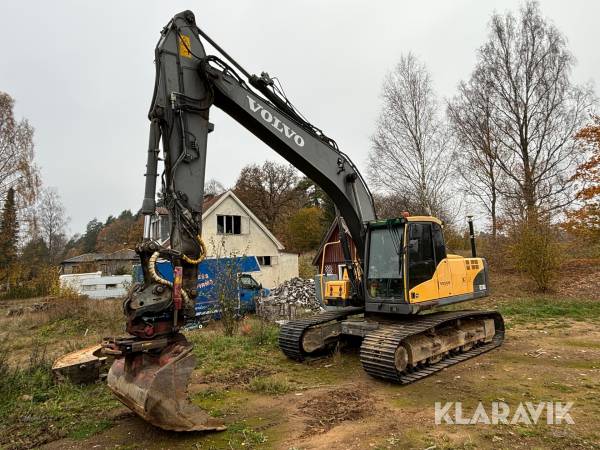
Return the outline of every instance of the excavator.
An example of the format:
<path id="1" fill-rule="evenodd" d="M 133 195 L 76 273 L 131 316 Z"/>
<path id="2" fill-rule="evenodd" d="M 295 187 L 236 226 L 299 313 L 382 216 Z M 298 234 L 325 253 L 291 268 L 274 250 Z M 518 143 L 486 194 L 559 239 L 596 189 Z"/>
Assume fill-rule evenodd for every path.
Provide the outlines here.
<path id="1" fill-rule="evenodd" d="M 488 272 L 485 259 L 476 256 L 471 220 L 472 257 L 464 257 L 448 253 L 444 242 L 442 221 L 434 217 L 404 214 L 396 219 L 378 220 L 371 192 L 358 169 L 332 138 L 305 119 L 287 97 L 277 79 L 264 72 L 259 76 L 250 74 L 198 26 L 191 10 L 176 14 L 163 29 L 155 49 L 156 80 L 149 112 L 150 127 L 142 211 L 145 217 L 143 241 L 135 247 L 142 264 L 143 282 L 134 285 L 123 304 L 127 336 L 106 338 L 102 344 L 104 353 L 116 357 L 107 376 L 108 387 L 125 405 L 154 426 L 177 431 L 218 431 L 226 427 L 187 400 L 187 382 L 197 363 L 192 346 L 181 331 L 186 322 L 193 319 L 198 279 L 198 265 L 208 254 L 202 238 L 201 222 L 208 135 L 215 129 L 208 114 L 213 106 L 221 109 L 323 189 L 336 206 L 344 264 L 344 276 L 323 285 L 325 312 L 286 323 L 280 330 L 279 345 L 284 355 L 300 362 L 326 352 L 344 338 L 361 338 L 360 361 L 368 375 L 400 384 L 408 384 L 452 365 L 500 346 L 504 338 L 504 322 L 499 312 L 478 310 L 428 311 L 436 307 L 487 297 L 489 290 Z M 159 160 L 163 160 L 160 195 L 171 221 L 170 246 L 164 247 L 151 238 L 150 219 L 155 214 Z M 156 268 L 158 259 L 170 261 L 174 273 L 172 281 L 163 278 Z M 221 56 L 207 55 L 204 44 L 209 43 Z M 349 237 L 357 250 L 350 251 Z"/>

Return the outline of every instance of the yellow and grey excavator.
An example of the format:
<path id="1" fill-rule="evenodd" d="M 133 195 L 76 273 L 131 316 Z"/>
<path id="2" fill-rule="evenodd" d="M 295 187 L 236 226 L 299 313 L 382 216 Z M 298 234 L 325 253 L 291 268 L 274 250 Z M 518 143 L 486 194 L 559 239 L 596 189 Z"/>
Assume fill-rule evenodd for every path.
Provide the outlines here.
<path id="1" fill-rule="evenodd" d="M 503 318 L 495 311 L 461 311 L 422 313 L 432 308 L 488 296 L 488 273 L 485 260 L 473 254 L 469 259 L 447 253 L 440 220 L 433 217 L 408 215 L 390 220 L 377 220 L 372 195 L 358 169 L 332 139 L 306 120 L 289 101 L 278 81 L 265 73 L 252 76 L 197 26 L 192 12 L 186 11 L 176 15 L 163 29 L 155 51 L 156 82 L 149 113 L 150 134 L 147 158 L 145 196 L 141 212 L 145 215 L 144 240 L 137 246 L 145 281 L 134 285 L 124 304 L 128 336 L 106 339 L 103 351 L 116 357 L 108 375 L 108 386 L 123 403 L 152 424 L 171 430 L 222 430 L 223 425 L 186 401 L 187 381 L 196 364 L 191 345 L 179 330 L 193 316 L 198 278 L 198 265 L 207 253 L 200 233 L 207 140 L 214 126 L 208 121 L 211 106 L 220 108 L 321 187 L 336 205 L 341 229 L 347 229 L 357 251 L 352 253 L 345 233 L 339 233 L 345 261 L 343 278 L 324 285 L 326 312 L 288 323 L 281 328 L 278 345 L 287 357 L 300 361 L 325 351 L 347 336 L 361 337 L 360 361 L 371 376 L 406 384 L 501 345 L 504 334 Z M 171 229 L 169 249 L 151 239 L 150 218 L 154 213 L 161 141 L 164 170 L 160 178 L 162 200 L 169 212 Z M 174 270 L 173 281 L 165 280 L 155 268 L 158 258 L 170 260 Z M 209 43 L 221 56 L 207 55 L 202 41 Z"/>

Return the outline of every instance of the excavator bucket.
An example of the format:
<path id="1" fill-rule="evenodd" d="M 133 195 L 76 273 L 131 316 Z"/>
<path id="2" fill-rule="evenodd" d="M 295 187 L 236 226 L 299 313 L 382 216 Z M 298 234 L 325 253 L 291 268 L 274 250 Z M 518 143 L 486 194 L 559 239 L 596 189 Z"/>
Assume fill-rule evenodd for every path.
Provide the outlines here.
<path id="1" fill-rule="evenodd" d="M 188 342 L 171 344 L 158 353 L 139 352 L 128 354 L 115 360 L 108 374 L 107 380 L 109 388 L 125 405 L 148 422 L 162 429 L 174 431 L 221 431 L 227 429 L 224 425 L 190 402 L 187 395 L 187 386 L 189 378 L 196 365 L 196 359 L 192 352 L 192 347 Z"/>

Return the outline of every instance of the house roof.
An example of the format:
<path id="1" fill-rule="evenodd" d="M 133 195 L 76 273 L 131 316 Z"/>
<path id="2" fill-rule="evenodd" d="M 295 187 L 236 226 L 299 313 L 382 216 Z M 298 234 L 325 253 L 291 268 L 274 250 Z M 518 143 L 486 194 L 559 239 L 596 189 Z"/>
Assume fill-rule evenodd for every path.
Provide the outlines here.
<path id="1" fill-rule="evenodd" d="M 205 211 L 215 204 L 219 199 L 225 195 L 225 193 L 221 193 L 223 194 L 210 195 L 206 195 L 204 196 L 202 209 Z"/>
<path id="2" fill-rule="evenodd" d="M 70 263 L 81 263 L 103 261 L 109 260 L 124 261 L 129 261 L 139 259 L 135 251 L 130 249 L 123 249 L 110 253 L 105 254 L 103 253 L 87 253 L 70 258 L 62 261 L 61 264 Z"/>
<path id="3" fill-rule="evenodd" d="M 333 234 L 335 232 L 338 230 L 338 224 L 339 222 L 336 217 L 332 222 L 329 228 L 325 234 L 312 261 L 312 265 L 319 265 L 321 260 L 322 256 L 323 249 L 326 243 L 330 241 Z M 349 230 L 344 222 L 342 222 L 345 233 L 349 241 L 352 241 L 352 238 L 350 234 Z"/>
<path id="4" fill-rule="evenodd" d="M 92 262 L 96 261 L 99 254 L 95 253 L 85 253 L 62 261 L 62 263 L 77 263 Z"/>
<path id="5" fill-rule="evenodd" d="M 220 204 L 224 202 L 228 198 L 230 198 L 237 203 L 240 207 L 258 226 L 276 246 L 278 250 L 283 251 L 285 247 L 252 212 L 230 189 L 224 193 L 218 196 L 215 196 L 215 198 L 206 209 L 203 210 L 202 220 L 205 220 L 211 213 L 217 209 Z"/>
<path id="6" fill-rule="evenodd" d="M 138 258 L 137 254 L 134 250 L 130 249 L 122 249 L 111 253 L 105 254 L 103 259 L 108 260 L 133 260 Z"/>

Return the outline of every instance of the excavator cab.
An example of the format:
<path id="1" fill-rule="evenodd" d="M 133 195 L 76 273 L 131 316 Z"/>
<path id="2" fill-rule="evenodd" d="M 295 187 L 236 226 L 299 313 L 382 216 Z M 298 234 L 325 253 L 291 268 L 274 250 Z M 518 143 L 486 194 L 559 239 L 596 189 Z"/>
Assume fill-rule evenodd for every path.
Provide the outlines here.
<path id="1" fill-rule="evenodd" d="M 477 257 L 467 258 L 458 255 L 448 254 L 443 236 L 442 223 L 439 219 L 429 216 L 408 216 L 396 219 L 370 222 L 368 229 L 368 240 L 365 258 L 367 270 L 365 292 L 366 310 L 372 312 L 407 314 L 414 314 L 433 307 L 470 300 L 488 295 L 487 268 L 485 260 Z"/>

